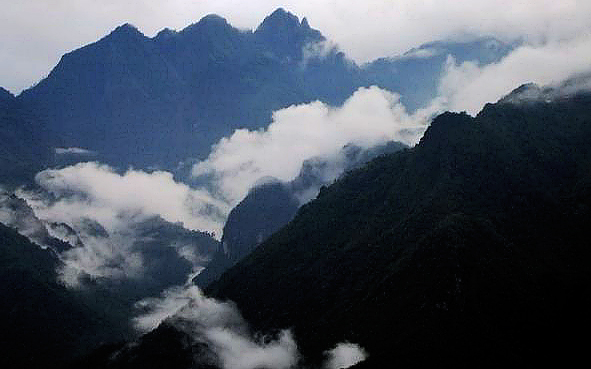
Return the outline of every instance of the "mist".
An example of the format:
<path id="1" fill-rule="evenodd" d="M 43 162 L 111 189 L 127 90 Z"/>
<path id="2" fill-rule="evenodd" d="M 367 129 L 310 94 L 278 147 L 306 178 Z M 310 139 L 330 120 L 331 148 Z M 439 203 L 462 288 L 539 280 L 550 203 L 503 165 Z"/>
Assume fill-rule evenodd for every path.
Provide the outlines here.
<path id="1" fill-rule="evenodd" d="M 59 272 L 63 282 L 69 286 L 78 286 L 83 277 L 115 279 L 140 279 L 146 276 L 147 269 L 156 267 L 153 260 L 146 259 L 147 255 L 184 259 L 195 268 L 203 267 L 214 250 L 199 245 L 200 239 L 191 231 L 205 231 L 212 235 L 220 235 L 225 217 L 229 210 L 228 204 L 213 198 L 205 190 L 193 189 L 182 183 L 174 181 L 172 174 L 165 172 L 148 172 L 133 170 L 120 174 L 107 166 L 92 162 L 87 162 L 60 169 L 48 169 L 35 176 L 41 191 L 18 190 L 17 195 L 27 201 L 37 217 L 48 224 L 48 230 L 55 237 L 67 242 L 72 242 L 71 236 L 64 229 L 71 229 L 82 244 L 60 253 L 65 265 Z M 187 274 L 192 271 L 188 267 Z"/>
<path id="2" fill-rule="evenodd" d="M 557 85 L 567 79 L 591 72 L 591 34 L 584 34 L 568 41 L 552 41 L 539 45 L 524 45 L 519 47 L 499 62 L 480 67 L 475 62 L 465 62 L 458 65 L 452 57 L 448 58 L 445 73 L 441 79 L 439 89 L 440 102 L 449 110 L 456 111 L 466 111 L 475 116 L 487 102 L 495 102 L 515 88 L 525 83 L 535 83 L 541 86 Z"/>

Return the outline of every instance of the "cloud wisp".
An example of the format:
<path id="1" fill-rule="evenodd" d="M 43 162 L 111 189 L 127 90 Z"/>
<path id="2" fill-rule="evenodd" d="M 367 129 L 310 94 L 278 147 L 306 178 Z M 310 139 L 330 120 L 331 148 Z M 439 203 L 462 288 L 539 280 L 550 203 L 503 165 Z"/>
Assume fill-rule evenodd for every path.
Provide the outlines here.
<path id="1" fill-rule="evenodd" d="M 134 321 L 138 329 L 148 332 L 162 322 L 169 324 L 186 333 L 196 342 L 206 345 L 214 354 L 218 365 L 225 369 L 253 369 L 257 368 L 284 369 L 297 368 L 302 357 L 294 336 L 290 330 L 282 330 L 272 338 L 253 334 L 237 308 L 232 302 L 222 302 L 206 296 L 194 285 L 188 284 L 181 288 L 170 289 L 157 298 L 143 300 L 137 304 L 143 311 Z M 347 368 L 366 359 L 367 353 L 358 344 L 346 343 L 339 343 L 332 349 L 326 352 L 327 361 L 322 366 L 327 369 Z"/>

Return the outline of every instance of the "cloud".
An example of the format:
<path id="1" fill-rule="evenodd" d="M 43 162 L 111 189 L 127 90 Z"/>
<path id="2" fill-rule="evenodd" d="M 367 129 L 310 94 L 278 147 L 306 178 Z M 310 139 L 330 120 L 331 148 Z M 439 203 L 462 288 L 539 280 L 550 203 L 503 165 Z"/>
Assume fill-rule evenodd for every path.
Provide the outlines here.
<path id="1" fill-rule="evenodd" d="M 137 305 L 145 310 L 143 315 L 138 316 L 134 321 L 136 326 L 146 331 L 153 328 L 165 318 L 168 323 L 187 333 L 197 341 L 205 343 L 216 355 L 223 369 L 253 369 L 262 367 L 273 369 L 288 369 L 294 367 L 299 359 L 297 345 L 290 331 L 286 330 L 280 332 L 276 338 L 265 337 L 255 338 L 249 331 L 247 324 L 234 304 L 230 302 L 221 302 L 203 295 L 197 286 L 186 285 L 185 287 L 172 289 L 166 292 L 159 298 L 143 300 Z"/>
<path id="2" fill-rule="evenodd" d="M 301 357 L 296 341 L 290 330 L 283 330 L 273 337 L 256 335 L 252 333 L 236 306 L 231 302 L 222 302 L 204 295 L 196 286 L 188 284 L 181 288 L 176 288 L 163 293 L 160 298 L 147 299 L 137 304 L 144 312 L 134 320 L 136 326 L 146 331 L 152 329 L 163 321 L 190 335 L 196 342 L 205 343 L 215 354 L 222 368 L 227 369 L 253 369 L 257 368 L 286 369 L 297 367 Z M 367 353 L 359 345 L 345 342 L 337 344 L 334 348 L 326 352 L 327 359 L 323 366 L 327 369 L 347 368 L 366 359 Z"/>
<path id="3" fill-rule="evenodd" d="M 57 155 L 74 155 L 89 156 L 93 156 L 97 154 L 95 151 L 93 151 L 81 148 L 75 147 L 71 147 L 67 148 L 55 148 L 54 150 Z"/>
<path id="4" fill-rule="evenodd" d="M 38 174 L 35 179 L 43 191 L 35 192 L 19 191 L 18 195 L 28 201 L 38 218 L 50 224 L 64 224 L 75 231 L 83 246 L 61 252 L 61 256 L 65 263 L 60 272 L 61 280 L 69 286 L 79 286 L 83 277 L 127 280 L 132 279 L 140 280 L 149 271 L 155 279 L 161 271 L 159 264 L 180 263 L 180 259 L 185 259 L 196 268 L 203 266 L 208 254 L 214 251 L 200 249 L 195 238 L 187 229 L 209 231 L 221 236 L 221 229 L 229 208 L 227 204 L 211 197 L 206 191 L 192 188 L 182 183 L 174 181 L 172 174 L 158 171 L 150 173 L 131 169 L 121 175 L 106 165 L 89 162 L 60 169 L 48 169 Z M 48 227 L 55 237 L 68 241 L 58 227 Z"/>
<path id="5" fill-rule="evenodd" d="M 327 360 L 324 365 L 324 368 L 329 369 L 339 369 L 348 368 L 356 364 L 365 360 L 368 356 L 364 349 L 357 344 L 345 342 L 337 344 L 336 347 L 326 352 Z"/>
<path id="6" fill-rule="evenodd" d="M 242 199 L 260 177 L 273 177 L 283 181 L 289 181 L 297 176 L 304 160 L 314 157 L 335 157 L 346 144 L 354 144 L 363 148 L 367 148 L 393 140 L 411 144 L 418 140 L 433 112 L 427 109 L 418 111 L 412 115 L 408 114 L 398 100 L 398 96 L 375 87 L 358 89 L 340 108 L 330 107 L 320 102 L 292 106 L 275 112 L 271 123 L 266 130 L 252 131 L 244 129 L 236 130 L 231 137 L 221 139 L 214 147 L 208 158 L 193 167 L 193 176 L 211 176 L 221 196 L 233 204 Z"/>
<path id="7" fill-rule="evenodd" d="M 310 62 L 316 60 L 320 60 L 324 59 L 333 53 L 339 52 L 338 45 L 330 40 L 325 40 L 323 41 L 311 42 L 305 45 L 302 51 L 303 59 L 300 66 L 304 67 Z"/>
<path id="8" fill-rule="evenodd" d="M 494 102 L 518 86 L 531 82 L 541 85 L 556 85 L 565 80 L 574 76 L 591 72 L 591 34 L 584 34 L 579 37 L 565 41 L 552 41 L 539 45 L 526 45 L 519 47 L 499 62 L 480 67 L 471 61 L 458 64 L 450 57 L 447 62 L 446 71 L 441 80 L 439 88 L 439 94 L 447 109 L 455 111 L 467 111 L 472 114 L 476 114 L 482 108 L 485 103 Z"/>
<path id="9" fill-rule="evenodd" d="M 37 183 L 59 200 L 50 204 L 47 208 L 38 207 L 44 218 L 62 219 L 66 223 L 71 220 L 84 218 L 95 219 L 106 228 L 114 228 L 122 214 L 132 217 L 140 215 L 147 216 L 157 215 L 170 222 L 180 222 L 188 229 L 220 232 L 225 217 L 229 210 L 227 204 L 212 197 L 204 190 L 194 189 L 173 179 L 173 175 L 169 172 L 157 171 L 150 173 L 138 170 L 129 170 L 120 175 L 108 166 L 91 161 L 60 169 L 50 169 L 40 172 L 36 177 Z"/>

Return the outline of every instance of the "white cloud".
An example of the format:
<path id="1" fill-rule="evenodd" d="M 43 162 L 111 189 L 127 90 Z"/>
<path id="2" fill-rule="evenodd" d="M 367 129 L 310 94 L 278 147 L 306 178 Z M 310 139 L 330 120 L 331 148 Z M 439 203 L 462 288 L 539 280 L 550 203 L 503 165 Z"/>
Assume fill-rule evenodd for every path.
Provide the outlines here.
<path id="1" fill-rule="evenodd" d="M 137 326 L 144 329 L 149 329 L 163 319 L 166 314 L 174 314 L 166 320 L 201 342 L 205 342 L 208 346 L 217 356 L 223 369 L 253 369 L 263 367 L 273 369 L 288 369 L 293 367 L 297 364 L 299 357 L 297 345 L 291 333 L 287 330 L 283 331 L 274 339 L 256 339 L 250 334 L 247 324 L 233 303 L 227 302 L 221 302 L 203 295 L 197 286 L 187 286 L 183 288 L 171 290 L 158 299 L 145 300 L 139 304 L 148 310 L 145 314 L 135 319 Z"/>
<path id="2" fill-rule="evenodd" d="M 94 219 L 107 228 L 116 228 L 115 222 L 122 218 L 122 213 L 128 216 L 141 215 L 146 217 L 157 215 L 170 222 L 182 222 L 185 228 L 196 230 L 220 232 L 224 220 L 229 208 L 227 204 L 211 197 L 205 190 L 193 189 L 185 184 L 175 181 L 171 173 L 161 171 L 147 172 L 136 170 L 129 170 L 123 174 L 118 174 L 110 167 L 93 162 L 87 162 L 57 170 L 49 169 L 39 173 L 36 178 L 39 185 L 59 199 L 45 208 L 38 202 L 37 210 L 44 219 L 59 219 L 67 223 L 83 218 Z"/>
<path id="3" fill-rule="evenodd" d="M 375 87 L 358 89 L 340 108 L 332 108 L 320 102 L 293 106 L 277 111 L 273 115 L 273 121 L 266 130 L 253 131 L 237 129 L 231 137 L 221 139 L 207 159 L 196 164 L 193 169 L 194 176 L 212 175 L 221 195 L 231 203 L 235 203 L 243 198 L 249 189 L 259 178 L 269 176 L 285 181 L 293 179 L 298 173 L 304 160 L 314 157 L 333 157 L 347 144 L 351 143 L 366 148 L 391 140 L 412 144 L 418 140 L 432 114 L 430 110 L 420 110 L 412 115 L 408 114 L 398 100 L 398 96 Z"/>
<path id="4" fill-rule="evenodd" d="M 66 224 L 75 230 L 83 245 L 66 251 L 60 255 L 66 263 L 60 271 L 61 280 L 69 286 L 78 286 L 82 276 L 124 279 L 142 277 L 145 270 L 142 254 L 142 244 L 150 242 L 137 227 L 157 216 L 170 223 L 181 223 L 187 229 L 213 232 L 220 236 L 224 220 L 230 208 L 227 204 L 211 197 L 206 191 L 192 188 L 182 183 L 174 181 L 172 174 L 165 172 L 148 172 L 129 170 L 122 174 L 117 173 L 110 167 L 89 161 L 61 169 L 50 169 L 39 173 L 35 178 L 45 192 L 35 192 L 19 191 L 19 196 L 26 199 L 34 210 L 37 217 L 47 222 Z M 205 261 L 204 257 L 195 254 L 195 248 L 171 240 L 171 244 L 161 246 L 174 248 L 179 256 L 200 265 Z"/>
<path id="5" fill-rule="evenodd" d="M 285 369 L 293 368 L 296 364 L 298 360 L 298 354 L 297 345 L 290 331 L 282 331 L 277 339 L 266 343 L 254 341 L 251 337 L 239 334 L 231 330 L 220 328 L 213 328 L 205 334 L 215 347 L 214 351 L 219 355 L 224 369 L 251 369 L 262 368 Z"/>
<path id="6" fill-rule="evenodd" d="M 325 369 L 341 369 L 348 368 L 356 364 L 365 360 L 368 356 L 364 349 L 357 344 L 345 342 L 337 344 L 336 347 L 326 352 L 328 358 L 324 365 Z"/>
<path id="7" fill-rule="evenodd" d="M 472 114 L 476 114 L 486 102 L 494 102 L 522 84 L 531 82 L 541 85 L 553 85 L 575 75 L 591 72 L 591 34 L 584 34 L 577 38 L 562 42 L 552 41 L 538 46 L 526 45 L 518 48 L 499 62 L 481 67 L 471 62 L 456 64 L 453 59 L 449 58 L 446 68 L 446 72 L 441 81 L 439 92 L 449 110 L 458 111 L 467 111 Z"/>

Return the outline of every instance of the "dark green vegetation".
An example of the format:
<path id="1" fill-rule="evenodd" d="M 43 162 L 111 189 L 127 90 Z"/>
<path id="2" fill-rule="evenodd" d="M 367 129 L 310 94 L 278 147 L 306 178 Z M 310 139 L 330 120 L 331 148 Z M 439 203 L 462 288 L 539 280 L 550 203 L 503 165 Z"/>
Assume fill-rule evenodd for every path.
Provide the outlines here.
<path id="1" fill-rule="evenodd" d="M 209 295 L 234 301 L 254 328 L 263 331 L 292 326 L 302 351 L 315 363 L 324 349 L 345 339 L 365 347 L 371 356 L 360 367 L 405 367 L 438 364 L 477 365 L 506 364 L 531 365 L 551 358 L 566 361 L 585 355 L 579 334 L 589 329 L 589 233 L 591 197 L 591 95 L 583 94 L 550 102 L 532 101 L 518 105 L 502 102 L 487 105 L 475 119 L 465 114 L 446 113 L 436 118 L 417 147 L 377 159 L 322 190 L 316 200 L 302 207 L 292 222 L 270 238 L 208 288 Z"/>
<path id="2" fill-rule="evenodd" d="M 52 251 L 42 249 L 12 229 L 0 224 L 0 295 L 3 299 L 0 308 L 0 368 L 33 368 L 37 367 L 52 368 L 63 364 L 103 342 L 123 338 L 126 329 L 125 325 L 116 324 L 108 314 L 109 306 L 105 305 L 99 307 L 101 298 L 97 296 L 94 300 L 88 300 L 78 293 L 68 289 L 57 282 L 56 268 L 61 263 Z"/>

